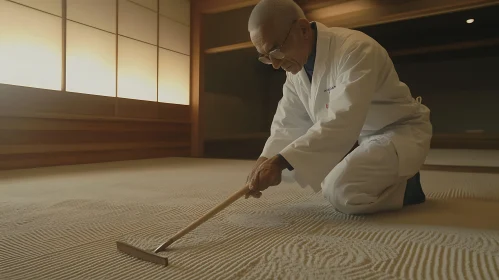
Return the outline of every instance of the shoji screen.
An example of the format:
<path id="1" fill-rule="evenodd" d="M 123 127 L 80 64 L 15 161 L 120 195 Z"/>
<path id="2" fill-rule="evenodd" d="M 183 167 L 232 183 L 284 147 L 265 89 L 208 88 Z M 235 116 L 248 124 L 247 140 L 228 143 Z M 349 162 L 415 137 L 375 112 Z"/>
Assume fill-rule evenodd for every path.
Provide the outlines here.
<path id="1" fill-rule="evenodd" d="M 43 1 L 33 0 L 16 1 L 22 4 L 10 1 L 0 0 L 0 83 L 56 90 L 61 90 L 62 62 L 62 39 L 61 0 L 47 0 Z"/>
<path id="2" fill-rule="evenodd" d="M 10 2 L 18 3 L 27 7 L 30 7 L 40 11 L 46 12 L 57 16 L 62 17 L 62 0 L 10 0 Z"/>
<path id="3" fill-rule="evenodd" d="M 96 95 L 178 104 L 189 104 L 190 50 L 190 0 L 0 0 L 0 83 Z"/>
<path id="4" fill-rule="evenodd" d="M 67 91 L 108 96 L 116 96 L 116 0 L 67 0 L 67 49 L 66 65 Z"/>
<path id="5" fill-rule="evenodd" d="M 190 19 L 189 4 L 188 0 L 160 0 L 159 31 L 159 44 L 160 48 L 159 55 L 159 85 L 158 100 L 162 102 L 180 104 L 189 104 L 190 58 Z"/>
<path id="6" fill-rule="evenodd" d="M 152 101 L 157 101 L 157 11 L 157 1 L 146 1 L 153 2 L 149 7 L 143 5 L 145 1 L 137 1 L 119 0 L 118 27 L 119 36 L 118 45 L 118 97 L 137 99 Z"/>

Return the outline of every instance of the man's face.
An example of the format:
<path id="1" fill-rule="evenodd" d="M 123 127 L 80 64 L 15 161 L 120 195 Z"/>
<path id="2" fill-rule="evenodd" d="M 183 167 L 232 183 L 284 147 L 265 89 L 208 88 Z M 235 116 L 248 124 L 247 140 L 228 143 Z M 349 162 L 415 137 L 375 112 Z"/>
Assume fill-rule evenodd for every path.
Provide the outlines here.
<path id="1" fill-rule="evenodd" d="M 250 32 L 250 36 L 253 43 L 259 53 L 267 57 L 271 62 L 275 70 L 281 68 L 284 70 L 293 74 L 297 74 L 303 67 L 306 62 L 308 57 L 306 44 L 305 43 L 298 27 L 298 22 L 289 27 L 291 28 L 283 32 L 275 32 L 269 25 L 263 25 L 256 29 Z M 284 54 L 284 58 L 280 59 L 268 54 L 275 49 L 279 49 L 282 54 Z"/>

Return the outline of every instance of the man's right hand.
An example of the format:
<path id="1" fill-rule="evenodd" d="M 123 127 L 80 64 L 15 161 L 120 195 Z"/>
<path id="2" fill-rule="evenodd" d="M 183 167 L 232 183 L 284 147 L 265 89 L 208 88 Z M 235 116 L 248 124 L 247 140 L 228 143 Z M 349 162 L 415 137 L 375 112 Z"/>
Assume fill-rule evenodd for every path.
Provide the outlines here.
<path id="1" fill-rule="evenodd" d="M 260 157 L 257 161 L 250 174 L 248 175 L 246 183 L 249 187 L 249 184 L 257 173 L 258 167 L 266 161 L 269 159 L 265 157 Z M 249 198 L 251 196 L 255 198 L 260 198 L 262 194 L 261 192 L 257 191 L 258 192 L 250 191 L 245 196 L 245 198 Z"/>

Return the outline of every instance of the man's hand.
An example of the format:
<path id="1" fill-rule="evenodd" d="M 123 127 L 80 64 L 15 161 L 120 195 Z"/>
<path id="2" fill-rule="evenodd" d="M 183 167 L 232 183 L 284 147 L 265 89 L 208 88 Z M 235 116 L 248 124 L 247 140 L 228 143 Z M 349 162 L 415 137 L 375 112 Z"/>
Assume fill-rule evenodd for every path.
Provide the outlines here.
<path id="1" fill-rule="evenodd" d="M 263 158 L 259 158 L 253 170 L 247 180 L 247 185 L 249 186 L 250 190 L 246 196 L 247 199 L 250 196 L 257 198 L 260 198 L 262 194 L 262 191 L 266 189 L 271 186 L 275 186 L 281 184 L 282 169 L 283 171 L 286 167 L 285 163 L 277 156 L 270 159 Z"/>

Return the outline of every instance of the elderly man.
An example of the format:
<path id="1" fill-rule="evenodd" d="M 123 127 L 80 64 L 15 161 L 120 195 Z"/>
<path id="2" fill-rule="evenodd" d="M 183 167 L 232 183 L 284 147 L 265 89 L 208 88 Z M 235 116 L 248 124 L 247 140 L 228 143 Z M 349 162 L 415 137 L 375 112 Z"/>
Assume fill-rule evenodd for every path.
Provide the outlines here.
<path id="1" fill-rule="evenodd" d="M 335 27 L 329 28 L 317 22 L 308 21 L 300 7 L 291 0 L 263 0 L 256 5 L 249 19 L 248 30 L 261 62 L 286 71 L 287 78 L 283 87 L 283 95 L 278 105 L 271 127 L 271 135 L 267 141 L 261 155 L 247 180 L 250 190 L 247 196 L 260 197 L 263 190 L 281 183 L 283 172 L 290 175 L 303 187 L 309 186 L 317 192 L 321 191 L 334 208 L 346 214 L 364 214 L 399 209 L 406 205 L 417 204 L 426 201 L 420 182 L 419 171 L 428 153 L 432 134 L 432 126 L 429 119 L 429 109 L 413 98 L 407 85 L 401 82 L 387 51 L 373 39 L 358 31 Z M 357 142 L 359 146 L 351 150 Z"/>

